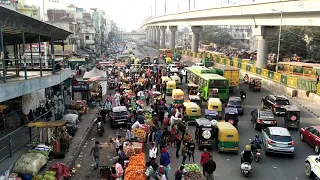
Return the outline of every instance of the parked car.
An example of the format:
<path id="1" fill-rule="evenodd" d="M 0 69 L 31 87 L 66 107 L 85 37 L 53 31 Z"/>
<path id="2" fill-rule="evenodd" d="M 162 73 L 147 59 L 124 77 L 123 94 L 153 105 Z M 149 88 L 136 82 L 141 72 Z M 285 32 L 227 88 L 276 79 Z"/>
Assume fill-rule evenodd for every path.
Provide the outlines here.
<path id="1" fill-rule="evenodd" d="M 268 109 L 256 109 L 251 112 L 251 120 L 253 123 L 254 130 L 255 129 L 262 129 L 266 127 L 275 126 L 277 126 L 277 121 L 274 116 L 272 111 Z"/>
<path id="2" fill-rule="evenodd" d="M 294 145 L 295 145 L 294 141 L 293 141 L 290 133 L 286 128 L 280 127 L 267 127 L 266 129 L 262 130 L 262 138 L 265 149 L 265 154 L 268 155 L 270 154 L 268 153 L 286 154 L 290 155 L 293 157 L 295 152 L 294 149 Z"/>
<path id="3" fill-rule="evenodd" d="M 112 110 L 111 114 L 110 123 L 111 127 L 114 127 L 116 125 L 127 125 L 127 124 L 131 125 L 131 116 L 129 112 L 125 106 L 116 106 L 118 107 L 113 107 Z"/>
<path id="4" fill-rule="evenodd" d="M 305 141 L 309 143 L 310 145 L 314 147 L 314 149 L 315 153 L 319 154 L 320 152 L 320 126 L 310 126 L 312 127 L 307 127 L 301 128 L 300 133 L 300 139 L 301 141 Z"/>
<path id="5" fill-rule="evenodd" d="M 261 105 L 263 108 L 267 108 L 272 110 L 274 114 L 278 115 L 279 114 L 285 114 L 285 110 L 284 106 L 290 105 L 290 103 L 288 99 L 284 96 L 278 95 L 269 95 L 267 96 L 261 100 Z"/>
<path id="6" fill-rule="evenodd" d="M 226 105 L 226 107 L 232 107 L 237 108 L 238 113 L 241 115 L 243 115 L 244 112 L 243 105 L 242 101 L 240 97 L 229 97 L 229 99 Z"/>
<path id="7" fill-rule="evenodd" d="M 305 161 L 305 172 L 306 176 L 310 178 L 314 178 L 315 177 L 319 179 L 320 177 L 320 157 L 317 155 L 309 155 Z"/>

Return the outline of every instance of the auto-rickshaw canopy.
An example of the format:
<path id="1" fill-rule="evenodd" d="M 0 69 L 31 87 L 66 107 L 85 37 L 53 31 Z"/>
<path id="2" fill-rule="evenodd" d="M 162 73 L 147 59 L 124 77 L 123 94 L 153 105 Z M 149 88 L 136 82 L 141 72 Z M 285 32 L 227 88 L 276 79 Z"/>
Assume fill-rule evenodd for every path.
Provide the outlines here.
<path id="1" fill-rule="evenodd" d="M 171 80 L 172 81 L 168 81 L 166 84 L 166 89 L 173 89 L 171 90 L 176 89 L 176 82 Z"/>
<path id="2" fill-rule="evenodd" d="M 161 79 L 162 83 L 167 83 L 165 82 L 172 81 L 170 80 L 172 79 L 167 76 L 162 76 Z"/>
<path id="3" fill-rule="evenodd" d="M 218 129 L 218 137 L 219 141 L 226 142 L 232 142 L 239 141 L 239 135 L 238 131 L 233 125 L 228 122 L 217 122 L 216 125 Z"/>
<path id="4" fill-rule="evenodd" d="M 201 116 L 201 109 L 196 103 L 192 102 L 184 102 L 183 105 L 185 108 L 186 114 L 189 116 Z"/>
<path id="5" fill-rule="evenodd" d="M 176 81 L 177 84 L 181 84 L 181 80 L 179 76 L 171 76 L 171 80 Z"/>
<path id="6" fill-rule="evenodd" d="M 209 110 L 213 110 L 222 111 L 222 103 L 220 99 L 218 98 L 209 98 L 208 103 L 208 108 Z"/>
<path id="7" fill-rule="evenodd" d="M 172 59 L 170 57 L 166 57 L 165 60 L 167 64 L 172 62 Z"/>
<path id="8" fill-rule="evenodd" d="M 184 98 L 184 92 L 180 89 L 173 89 L 172 94 L 172 99 L 174 100 L 175 99 L 179 99 L 179 100 Z"/>

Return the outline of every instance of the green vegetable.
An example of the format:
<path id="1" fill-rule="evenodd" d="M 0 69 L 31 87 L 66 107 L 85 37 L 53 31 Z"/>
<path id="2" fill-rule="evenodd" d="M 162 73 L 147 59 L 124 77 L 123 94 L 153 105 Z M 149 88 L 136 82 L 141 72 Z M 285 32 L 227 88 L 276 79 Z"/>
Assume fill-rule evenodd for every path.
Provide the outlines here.
<path id="1" fill-rule="evenodd" d="M 186 171 L 191 172 L 201 172 L 201 170 L 199 166 L 200 165 L 194 164 L 185 164 L 184 166 Z"/>

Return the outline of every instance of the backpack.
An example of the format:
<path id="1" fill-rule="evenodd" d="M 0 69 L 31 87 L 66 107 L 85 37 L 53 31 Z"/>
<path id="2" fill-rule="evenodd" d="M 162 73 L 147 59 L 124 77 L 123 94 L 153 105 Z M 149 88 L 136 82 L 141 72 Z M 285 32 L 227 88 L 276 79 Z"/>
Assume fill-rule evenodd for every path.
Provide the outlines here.
<path id="1" fill-rule="evenodd" d="M 212 160 L 211 160 L 207 162 L 206 167 L 206 172 L 209 172 L 207 173 L 212 174 L 216 169 L 216 163 Z"/>

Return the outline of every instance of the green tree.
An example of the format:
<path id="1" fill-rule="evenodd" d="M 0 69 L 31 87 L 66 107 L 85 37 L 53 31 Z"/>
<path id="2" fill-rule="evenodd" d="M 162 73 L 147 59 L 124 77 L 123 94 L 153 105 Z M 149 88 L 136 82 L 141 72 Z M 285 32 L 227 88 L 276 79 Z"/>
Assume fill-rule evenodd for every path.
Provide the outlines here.
<path id="1" fill-rule="evenodd" d="M 229 45 L 231 45 L 233 41 L 231 37 L 228 32 L 215 26 L 204 26 L 203 29 L 200 34 L 200 39 L 201 43 L 208 44 L 213 43 L 224 46 Z"/>

